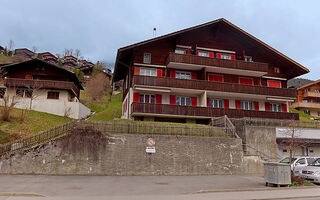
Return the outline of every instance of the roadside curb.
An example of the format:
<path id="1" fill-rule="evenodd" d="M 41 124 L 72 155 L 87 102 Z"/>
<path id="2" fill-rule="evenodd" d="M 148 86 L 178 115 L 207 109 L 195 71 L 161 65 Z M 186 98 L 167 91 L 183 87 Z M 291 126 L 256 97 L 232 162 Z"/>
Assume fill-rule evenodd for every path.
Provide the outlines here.
<path id="1" fill-rule="evenodd" d="M 36 193 L 25 193 L 9 192 L 0 192 L 0 196 L 9 196 L 24 197 L 44 197 L 46 196 Z"/>
<path id="2" fill-rule="evenodd" d="M 218 189 L 208 190 L 200 190 L 194 193 L 211 193 L 228 192 L 240 192 L 257 191 L 261 191 L 278 190 L 282 190 L 303 189 L 307 189 L 320 188 L 319 186 L 303 186 L 301 187 L 292 187 L 274 188 L 270 187 L 262 188 L 256 188 L 232 189 L 224 189 L 216 190 Z"/>

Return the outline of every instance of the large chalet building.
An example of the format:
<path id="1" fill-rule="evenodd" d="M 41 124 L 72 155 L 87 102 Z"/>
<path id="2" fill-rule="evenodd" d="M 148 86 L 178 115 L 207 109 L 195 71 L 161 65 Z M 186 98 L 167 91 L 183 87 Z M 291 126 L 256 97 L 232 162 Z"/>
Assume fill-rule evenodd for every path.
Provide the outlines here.
<path id="1" fill-rule="evenodd" d="M 289 113 L 288 103 L 294 101 L 297 94 L 296 90 L 287 88 L 287 80 L 309 72 L 309 70 L 236 26 L 224 19 L 219 19 L 214 21 L 141 42 L 128 46 L 119 49 L 116 60 L 113 82 L 123 80 L 123 94 L 122 117 L 138 120 L 173 121 L 180 122 L 192 122 L 203 123 L 208 122 L 210 118 L 226 115 L 231 118 L 237 118 L 248 117 L 252 118 L 299 119 L 298 115 L 294 113 Z"/>

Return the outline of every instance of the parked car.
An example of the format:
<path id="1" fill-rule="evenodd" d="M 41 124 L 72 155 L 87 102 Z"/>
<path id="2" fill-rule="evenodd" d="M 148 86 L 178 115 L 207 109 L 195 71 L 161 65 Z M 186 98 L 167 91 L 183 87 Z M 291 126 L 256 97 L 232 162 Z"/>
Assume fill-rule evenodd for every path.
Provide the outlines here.
<path id="1" fill-rule="evenodd" d="M 320 182 L 320 158 L 317 158 L 314 162 L 303 168 L 302 173 L 302 177 L 303 177 L 307 180 L 311 181 L 311 182 L 319 184 Z"/>
<path id="2" fill-rule="evenodd" d="M 292 158 L 291 171 L 293 171 L 293 172 L 295 176 L 301 176 L 302 174 L 302 169 L 315 161 L 318 157 L 294 157 L 296 158 Z M 285 158 L 279 161 L 279 163 L 284 163 L 289 164 L 290 160 L 289 161 L 289 157 L 285 157 Z"/>

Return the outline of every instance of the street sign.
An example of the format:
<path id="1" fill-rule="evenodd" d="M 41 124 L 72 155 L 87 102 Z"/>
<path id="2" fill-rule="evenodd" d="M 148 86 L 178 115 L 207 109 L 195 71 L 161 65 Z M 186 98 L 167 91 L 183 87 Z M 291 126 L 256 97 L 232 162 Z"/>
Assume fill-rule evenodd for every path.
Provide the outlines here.
<path id="1" fill-rule="evenodd" d="M 155 147 L 155 139 L 152 138 L 148 138 L 146 142 L 146 153 L 155 153 L 156 152 Z"/>

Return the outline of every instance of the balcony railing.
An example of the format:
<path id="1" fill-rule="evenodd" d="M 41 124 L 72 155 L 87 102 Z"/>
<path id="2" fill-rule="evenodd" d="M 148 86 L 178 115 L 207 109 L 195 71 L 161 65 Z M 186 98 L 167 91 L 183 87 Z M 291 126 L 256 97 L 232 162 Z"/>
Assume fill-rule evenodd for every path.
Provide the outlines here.
<path id="1" fill-rule="evenodd" d="M 24 87 L 32 89 L 62 89 L 71 90 L 77 97 L 79 94 L 79 90 L 73 82 L 60 81 L 44 80 L 35 80 L 23 79 L 9 78 L 5 78 L 4 81 L 5 86 L 10 87 Z"/>
<path id="2" fill-rule="evenodd" d="M 303 94 L 303 97 L 318 97 L 319 98 L 320 97 L 320 93 L 314 92 L 307 92 Z"/>
<path id="3" fill-rule="evenodd" d="M 196 55 L 182 54 L 178 54 L 171 52 L 170 52 L 168 57 L 167 60 L 167 65 L 171 62 L 177 63 L 190 64 L 208 66 L 227 68 L 243 70 L 248 70 L 264 72 L 268 72 L 268 64 L 266 63 L 252 62 L 247 62 L 240 60 L 230 60 L 214 58 L 198 56 Z"/>
<path id="4" fill-rule="evenodd" d="M 320 109 L 320 103 L 308 102 L 296 102 L 294 103 L 293 103 L 291 107 L 294 108 L 300 108 L 298 107 L 305 108 L 311 108 Z"/>
<path id="5" fill-rule="evenodd" d="M 237 109 L 215 108 L 202 107 L 184 106 L 173 105 L 161 104 L 154 104 L 142 103 L 132 102 L 132 113 L 133 115 L 137 113 L 152 114 L 174 115 L 178 115 L 192 117 L 207 117 L 209 118 L 214 117 L 218 117 L 226 115 L 230 118 L 241 118 L 245 117 L 250 118 L 259 118 L 280 119 L 284 119 L 297 120 L 299 119 L 299 115 L 295 113 L 279 112 L 261 111 L 243 110 Z"/>
<path id="6" fill-rule="evenodd" d="M 204 80 L 187 80 L 171 78 L 163 77 L 138 76 L 137 76 L 133 76 L 133 85 L 144 85 L 148 86 L 169 87 L 176 88 L 195 89 L 200 90 L 219 91 L 223 92 L 242 93 L 260 95 L 287 97 L 295 98 L 297 93 L 295 89 L 281 88 L 275 88 L 262 86 L 258 86 L 239 84 L 232 83 L 216 82 L 212 82 Z"/>

